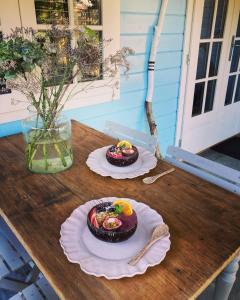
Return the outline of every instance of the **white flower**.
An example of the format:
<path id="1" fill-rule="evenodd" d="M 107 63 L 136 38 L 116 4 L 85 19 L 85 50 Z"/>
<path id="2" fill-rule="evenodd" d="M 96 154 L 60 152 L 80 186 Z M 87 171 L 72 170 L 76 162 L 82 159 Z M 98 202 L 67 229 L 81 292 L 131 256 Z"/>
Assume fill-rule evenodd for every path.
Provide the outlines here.
<path id="1" fill-rule="evenodd" d="M 80 10 L 85 10 L 89 7 L 92 7 L 93 5 L 91 1 L 92 0 L 80 0 L 76 1 L 76 8 Z"/>

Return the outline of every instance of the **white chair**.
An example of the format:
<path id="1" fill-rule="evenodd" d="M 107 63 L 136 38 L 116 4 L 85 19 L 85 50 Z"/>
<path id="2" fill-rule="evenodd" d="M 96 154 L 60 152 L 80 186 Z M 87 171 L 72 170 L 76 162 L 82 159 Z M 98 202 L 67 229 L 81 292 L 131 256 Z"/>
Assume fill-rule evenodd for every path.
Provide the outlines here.
<path id="1" fill-rule="evenodd" d="M 57 300 L 59 299 L 47 281 L 39 271 L 24 248 L 15 236 L 3 219 L 0 216 L 0 288 L 16 292 L 17 294 L 9 299 L 16 300 L 42 300 L 46 299 L 53 300 Z M 27 265 L 29 265 L 29 272 L 26 273 L 24 280 L 19 280 L 19 278 L 15 278 L 11 275 L 15 272 L 20 270 Z"/>
<path id="2" fill-rule="evenodd" d="M 9 228 L 2 218 L 0 218 L 0 288 L 3 288 L 11 290 L 16 291 L 22 290 L 24 288 L 28 285 L 26 282 L 22 282 L 18 280 L 7 278 L 9 276 L 14 272 L 22 268 L 31 262 L 31 258 L 30 257 Z"/>
<path id="3" fill-rule="evenodd" d="M 204 179 L 212 183 L 232 192 L 236 194 L 240 195 L 240 172 L 238 171 L 205 158 L 176 147 L 170 146 L 169 145 L 165 159 L 165 160 L 178 167 L 186 171 Z"/>
<path id="4" fill-rule="evenodd" d="M 59 298 L 46 279 L 42 274 L 40 274 L 38 280 L 37 278 L 36 282 L 30 285 L 26 288 L 9 299 L 10 300 L 55 300 L 59 300 Z"/>
<path id="5" fill-rule="evenodd" d="M 110 121 L 106 121 L 105 126 L 104 133 L 116 139 L 121 140 L 127 140 L 133 144 L 144 148 L 148 150 L 153 153 L 155 153 L 157 144 L 158 142 L 156 137 L 149 134 L 144 133 L 127 127 L 123 125 Z"/>

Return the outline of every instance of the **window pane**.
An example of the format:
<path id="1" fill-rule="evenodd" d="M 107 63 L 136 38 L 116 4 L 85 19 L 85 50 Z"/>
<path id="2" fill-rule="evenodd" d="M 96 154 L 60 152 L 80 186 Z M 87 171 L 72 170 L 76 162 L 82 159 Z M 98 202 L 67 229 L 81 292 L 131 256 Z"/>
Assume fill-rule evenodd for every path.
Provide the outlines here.
<path id="1" fill-rule="evenodd" d="M 208 82 L 206 97 L 204 112 L 208 112 L 212 110 L 213 108 L 214 99 L 216 83 L 216 80 L 212 80 Z"/>
<path id="2" fill-rule="evenodd" d="M 240 37 L 240 16 L 239 14 L 238 25 L 237 30 L 236 37 Z"/>
<path id="3" fill-rule="evenodd" d="M 61 24 L 68 23 L 69 19 L 68 8 L 68 1 L 66 0 L 35 0 L 35 7 L 37 24 L 51 24 L 53 23 L 57 24 Z"/>
<path id="4" fill-rule="evenodd" d="M 240 100 L 240 75 L 238 76 L 238 80 L 237 84 L 235 97 L 234 102 L 239 102 Z"/>
<path id="5" fill-rule="evenodd" d="M 201 33 L 201 39 L 208 38 L 210 38 L 211 37 L 211 33 L 213 18 L 215 2 L 215 0 L 205 0 L 203 16 L 202 22 Z"/>
<path id="6" fill-rule="evenodd" d="M 234 89 L 236 77 L 235 75 L 231 76 L 230 76 L 228 81 L 228 85 L 226 95 L 225 102 L 225 106 L 231 104 L 232 102 L 232 100 Z"/>
<path id="7" fill-rule="evenodd" d="M 219 63 L 220 55 L 221 51 L 221 47 L 222 43 L 220 42 L 214 42 L 212 48 L 211 58 L 210 62 L 209 77 L 216 76 L 217 76 Z"/>
<path id="8" fill-rule="evenodd" d="M 218 5 L 217 12 L 216 21 L 215 25 L 214 38 L 222 38 L 223 36 L 225 26 L 225 22 L 227 10 L 228 4 L 228 0 L 218 0 Z"/>
<path id="9" fill-rule="evenodd" d="M 201 43 L 199 47 L 198 59 L 198 63 L 197 70 L 196 79 L 206 78 L 206 72 L 208 57 L 209 47 L 209 43 Z"/>
<path id="10" fill-rule="evenodd" d="M 74 19 L 75 25 L 101 25 L 101 1 L 99 0 L 92 0 L 92 6 L 85 9 L 82 9 L 82 5 L 76 0 L 74 0 L 73 4 L 74 6 Z"/>
<path id="11" fill-rule="evenodd" d="M 202 110 L 203 99 L 204 91 L 205 82 L 200 82 L 202 83 L 197 83 L 195 86 L 194 98 L 193 103 L 192 113 L 192 117 L 196 116 L 201 114 Z"/>
<path id="12" fill-rule="evenodd" d="M 236 41 L 235 44 L 232 57 L 230 72 L 236 72 L 238 68 L 239 59 L 240 55 L 240 41 Z"/>

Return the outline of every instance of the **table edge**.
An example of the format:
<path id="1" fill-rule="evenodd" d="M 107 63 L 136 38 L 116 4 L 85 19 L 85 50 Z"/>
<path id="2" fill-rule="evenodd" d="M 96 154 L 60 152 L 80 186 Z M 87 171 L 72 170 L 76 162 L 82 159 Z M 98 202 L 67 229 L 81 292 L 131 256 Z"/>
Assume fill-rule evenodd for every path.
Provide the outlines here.
<path id="1" fill-rule="evenodd" d="M 237 249 L 220 267 L 216 270 L 202 286 L 193 294 L 193 296 L 189 298 L 189 300 L 193 300 L 195 299 L 209 286 L 217 277 L 234 259 L 240 255 L 240 244 Z"/>

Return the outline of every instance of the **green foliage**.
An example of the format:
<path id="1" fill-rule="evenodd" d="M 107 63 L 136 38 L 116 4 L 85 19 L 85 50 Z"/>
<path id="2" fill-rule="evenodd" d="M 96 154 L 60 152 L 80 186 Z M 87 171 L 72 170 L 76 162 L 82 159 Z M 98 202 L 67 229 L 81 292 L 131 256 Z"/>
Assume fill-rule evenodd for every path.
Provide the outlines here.
<path id="1" fill-rule="evenodd" d="M 86 26 L 84 26 L 84 35 L 89 38 L 96 41 L 97 42 L 99 42 L 99 37 L 97 33 L 95 32 L 97 31 L 95 31 L 90 28 Z"/>
<path id="2" fill-rule="evenodd" d="M 16 38 L 12 38 L 5 40 L 0 41 L 0 76 L 5 79 L 10 79 L 15 77 L 20 74 L 22 75 L 27 72 L 31 72 L 43 59 L 45 54 L 40 44 L 35 41 L 32 41 L 19 36 L 14 37 Z"/>

